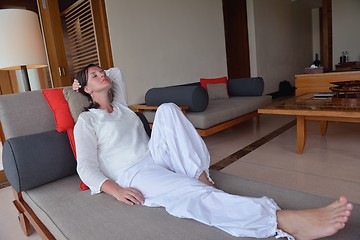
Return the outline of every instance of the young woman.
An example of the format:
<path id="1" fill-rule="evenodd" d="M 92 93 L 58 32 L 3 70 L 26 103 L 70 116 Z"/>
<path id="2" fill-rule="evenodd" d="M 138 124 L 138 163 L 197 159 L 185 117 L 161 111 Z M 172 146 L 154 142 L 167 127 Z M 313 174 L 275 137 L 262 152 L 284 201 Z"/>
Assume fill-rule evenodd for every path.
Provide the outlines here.
<path id="1" fill-rule="evenodd" d="M 91 101 L 88 111 L 81 113 L 75 127 L 75 137 L 77 153 L 77 171 L 83 182 L 89 186 L 92 194 L 103 192 L 111 195 L 120 201 L 130 205 L 141 204 L 151 207 L 163 206 L 170 215 L 185 218 L 190 218 L 211 226 L 214 226 L 234 236 L 264 238 L 272 236 L 283 237 L 290 239 L 314 239 L 329 236 L 334 234 L 344 227 L 352 210 L 352 206 L 345 197 L 341 197 L 333 203 L 322 208 L 302 210 L 281 210 L 272 199 L 266 197 L 254 198 L 228 194 L 214 187 L 208 171 L 210 160 L 209 154 L 205 144 L 192 125 L 176 105 L 170 103 L 161 105 L 158 109 L 154 120 L 151 138 L 148 137 L 139 118 L 127 107 L 127 96 L 121 72 L 117 67 L 106 71 L 95 65 L 90 65 L 79 71 L 73 87 L 88 97 Z M 109 91 L 113 91 L 114 98 L 109 97 Z"/>

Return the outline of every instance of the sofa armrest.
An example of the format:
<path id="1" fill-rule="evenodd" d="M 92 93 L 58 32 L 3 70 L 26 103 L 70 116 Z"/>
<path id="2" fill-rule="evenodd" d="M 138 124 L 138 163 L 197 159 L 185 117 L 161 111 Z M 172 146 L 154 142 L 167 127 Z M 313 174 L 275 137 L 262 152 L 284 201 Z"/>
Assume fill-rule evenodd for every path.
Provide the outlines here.
<path id="1" fill-rule="evenodd" d="M 3 164 L 5 173 L 8 180 L 17 192 L 25 191 L 76 173 L 76 161 L 70 146 L 67 133 L 60 133 L 55 130 L 51 131 L 24 136 L 16 137 L 9 139 L 4 143 L 3 154 Z"/>
<path id="2" fill-rule="evenodd" d="M 262 96 L 264 89 L 264 80 L 260 77 L 254 77 L 250 78 L 229 79 L 228 91 L 230 96 Z"/>
<path id="3" fill-rule="evenodd" d="M 146 105 L 151 106 L 158 106 L 164 103 L 172 102 L 179 106 L 188 106 L 188 112 L 201 112 L 205 110 L 208 106 L 209 100 L 208 94 L 206 90 L 200 86 L 184 86 L 174 86 L 158 88 L 153 88 L 147 91 L 145 98 Z"/>

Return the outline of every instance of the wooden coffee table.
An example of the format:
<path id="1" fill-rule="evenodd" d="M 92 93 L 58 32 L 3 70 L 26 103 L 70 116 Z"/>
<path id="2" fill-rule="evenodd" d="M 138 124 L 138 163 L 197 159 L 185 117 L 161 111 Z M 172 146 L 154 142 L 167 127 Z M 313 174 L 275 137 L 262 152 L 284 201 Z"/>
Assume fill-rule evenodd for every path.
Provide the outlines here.
<path id="1" fill-rule="evenodd" d="M 287 100 L 278 102 L 264 108 L 258 109 L 258 113 L 265 114 L 269 114 L 292 115 L 297 117 L 297 151 L 299 154 L 303 153 L 306 140 L 306 120 L 315 120 L 320 121 L 320 131 L 321 135 L 325 135 L 326 133 L 328 121 L 351 122 L 360 122 L 360 98 L 338 98 L 318 99 L 314 99 L 314 93 L 309 93 L 297 96 Z"/>

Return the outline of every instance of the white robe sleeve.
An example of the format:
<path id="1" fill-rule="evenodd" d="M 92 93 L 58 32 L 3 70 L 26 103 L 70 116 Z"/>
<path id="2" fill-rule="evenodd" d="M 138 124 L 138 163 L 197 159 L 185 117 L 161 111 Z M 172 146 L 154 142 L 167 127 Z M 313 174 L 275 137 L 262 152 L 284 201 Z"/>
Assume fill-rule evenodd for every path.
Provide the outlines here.
<path id="1" fill-rule="evenodd" d="M 97 148 L 97 139 L 94 131 L 91 127 L 90 121 L 84 119 L 80 115 L 74 129 L 74 136 L 76 145 L 77 165 L 77 170 L 78 174 L 83 182 L 90 188 L 92 194 L 96 194 L 101 192 L 101 186 L 108 178 L 101 172 L 98 159 Z"/>
<path id="2" fill-rule="evenodd" d="M 114 97 L 114 101 L 116 101 L 125 106 L 128 106 L 128 101 L 127 94 L 126 85 L 124 80 L 120 69 L 116 67 L 115 68 L 111 68 L 107 70 L 105 70 L 106 75 L 111 79 L 113 83 Z"/>

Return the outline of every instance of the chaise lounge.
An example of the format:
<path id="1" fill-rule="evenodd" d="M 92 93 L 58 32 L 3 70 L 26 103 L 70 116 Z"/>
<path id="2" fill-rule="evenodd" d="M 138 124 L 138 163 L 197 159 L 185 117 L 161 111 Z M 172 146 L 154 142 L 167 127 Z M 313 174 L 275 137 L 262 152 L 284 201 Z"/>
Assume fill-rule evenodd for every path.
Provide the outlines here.
<path id="1" fill-rule="evenodd" d="M 14 191 L 14 204 L 17 209 L 20 223 L 26 235 L 30 235 L 30 223 L 43 239 L 102 239 L 106 240 L 121 239 L 178 240 L 204 239 L 208 240 L 253 239 L 251 238 L 236 238 L 220 230 L 189 219 L 182 219 L 171 216 L 162 208 L 150 208 L 142 206 L 129 206 L 120 202 L 106 194 L 90 195 L 89 191 L 83 191 L 79 189 L 80 180 L 76 173 L 76 161 L 73 154 L 67 133 L 57 131 L 53 113 L 43 96 L 41 90 L 0 96 L 0 117 L 6 140 L 3 151 L 3 162 L 6 175 Z M 218 171 L 211 171 L 211 175 L 218 187 L 230 193 L 258 197 L 265 195 L 275 199 L 279 206 L 286 209 L 298 209 L 322 206 L 335 200 L 328 198 L 314 195 L 226 174 Z M 354 204 L 353 214 L 345 229 L 338 234 L 326 239 L 360 239 L 360 209 L 358 204 Z"/>

